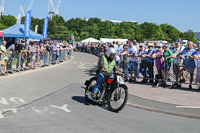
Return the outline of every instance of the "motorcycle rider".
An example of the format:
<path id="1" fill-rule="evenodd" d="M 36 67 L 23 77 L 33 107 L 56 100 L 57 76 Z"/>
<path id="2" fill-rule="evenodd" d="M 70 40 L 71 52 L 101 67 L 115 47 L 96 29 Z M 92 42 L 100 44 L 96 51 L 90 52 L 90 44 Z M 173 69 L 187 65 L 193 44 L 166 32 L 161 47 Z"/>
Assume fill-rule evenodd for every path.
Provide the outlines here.
<path id="1" fill-rule="evenodd" d="M 102 55 L 99 60 L 98 62 L 97 77 L 97 82 L 94 88 L 93 89 L 92 97 L 95 99 L 96 99 L 96 95 L 98 92 L 99 88 L 105 79 L 110 77 L 111 79 L 112 77 L 112 73 L 117 71 L 117 67 L 116 63 L 114 59 L 116 54 L 116 50 L 112 47 L 111 47 L 106 51 L 105 55 Z"/>

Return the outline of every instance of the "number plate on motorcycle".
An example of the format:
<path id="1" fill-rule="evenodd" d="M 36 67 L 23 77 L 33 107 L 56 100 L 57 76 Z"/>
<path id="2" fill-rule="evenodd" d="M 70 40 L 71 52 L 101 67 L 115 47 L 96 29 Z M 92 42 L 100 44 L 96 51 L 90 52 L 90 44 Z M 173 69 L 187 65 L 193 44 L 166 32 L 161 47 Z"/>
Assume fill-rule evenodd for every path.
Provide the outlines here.
<path id="1" fill-rule="evenodd" d="M 124 81 L 122 77 L 121 76 L 117 76 L 117 82 L 120 84 L 124 84 Z"/>

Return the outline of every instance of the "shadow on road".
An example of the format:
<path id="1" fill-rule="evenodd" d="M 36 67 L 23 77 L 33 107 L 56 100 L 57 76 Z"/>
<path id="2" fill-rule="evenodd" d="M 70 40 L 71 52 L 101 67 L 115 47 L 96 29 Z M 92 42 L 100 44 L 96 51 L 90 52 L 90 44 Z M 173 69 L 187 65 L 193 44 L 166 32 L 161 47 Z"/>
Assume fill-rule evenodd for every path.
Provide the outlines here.
<path id="1" fill-rule="evenodd" d="M 83 71 L 86 72 L 84 73 L 90 76 L 95 76 L 96 75 L 96 71 L 97 67 L 95 65 L 92 69 Z"/>
<path id="2" fill-rule="evenodd" d="M 85 97 L 81 96 L 73 96 L 72 99 L 77 102 L 81 103 L 88 106 L 91 105 L 95 106 L 95 104 L 94 103 L 90 103 L 85 100 Z"/>
<path id="3" fill-rule="evenodd" d="M 90 103 L 85 100 L 85 97 L 81 96 L 74 96 L 71 98 L 75 101 L 88 106 L 92 105 L 93 106 L 99 107 L 108 111 L 109 111 L 105 104 L 101 104 L 96 102 L 90 102 Z"/>

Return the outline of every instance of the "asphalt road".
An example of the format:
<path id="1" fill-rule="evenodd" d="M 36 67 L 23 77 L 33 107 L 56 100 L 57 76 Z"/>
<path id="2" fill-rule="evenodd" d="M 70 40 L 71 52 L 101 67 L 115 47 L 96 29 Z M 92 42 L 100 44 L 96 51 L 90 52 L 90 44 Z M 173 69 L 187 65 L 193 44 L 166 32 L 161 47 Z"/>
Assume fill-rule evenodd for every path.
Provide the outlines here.
<path id="1" fill-rule="evenodd" d="M 56 66 L 17 74 L 6 77 L 0 78 L 0 133 L 56 133 L 54 132 L 63 133 L 83 133 L 98 132 L 121 133 L 119 132 L 128 133 L 200 133 L 200 120 L 170 115 L 148 111 L 127 106 L 119 113 L 114 113 L 96 104 L 88 104 L 84 98 L 84 91 L 81 87 L 85 80 L 89 78 L 90 70 L 96 65 L 97 57 L 84 53 L 75 53 L 75 58 L 72 60 Z M 130 96 L 129 102 L 133 101 L 131 96 Z"/>

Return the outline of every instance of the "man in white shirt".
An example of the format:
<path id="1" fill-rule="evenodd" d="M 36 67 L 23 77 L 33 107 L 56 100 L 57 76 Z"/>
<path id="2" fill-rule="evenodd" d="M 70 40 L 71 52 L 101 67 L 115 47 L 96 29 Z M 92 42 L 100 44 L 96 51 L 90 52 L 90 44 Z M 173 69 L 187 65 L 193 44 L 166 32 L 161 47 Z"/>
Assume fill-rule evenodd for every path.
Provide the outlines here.
<path id="1" fill-rule="evenodd" d="M 135 45 L 132 41 L 129 45 L 129 47 L 127 53 L 129 57 L 130 72 L 131 74 L 130 81 L 132 81 L 132 75 L 134 70 L 135 76 L 134 77 L 134 81 L 136 81 L 136 78 L 140 77 L 139 76 L 139 72 L 138 67 L 137 60 L 135 56 L 137 54 L 137 50 L 136 43 Z"/>
<path id="2" fill-rule="evenodd" d="M 119 42 L 114 43 L 116 42 L 113 42 L 114 49 L 117 51 L 118 51 L 118 46 L 117 43 Z"/>
<path id="3" fill-rule="evenodd" d="M 175 49 L 173 53 L 174 53 L 174 56 L 176 56 L 182 52 L 185 48 L 185 46 L 181 46 L 181 43 L 179 42 L 177 42 L 175 46 Z"/>

